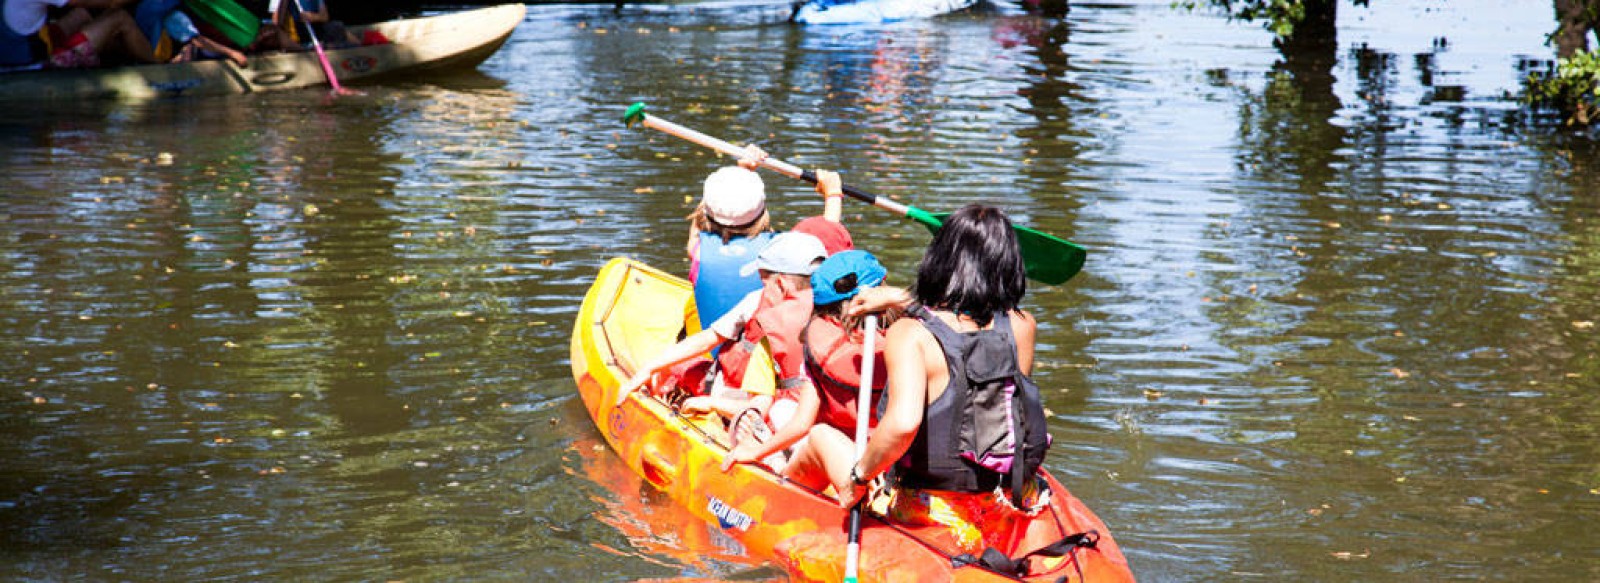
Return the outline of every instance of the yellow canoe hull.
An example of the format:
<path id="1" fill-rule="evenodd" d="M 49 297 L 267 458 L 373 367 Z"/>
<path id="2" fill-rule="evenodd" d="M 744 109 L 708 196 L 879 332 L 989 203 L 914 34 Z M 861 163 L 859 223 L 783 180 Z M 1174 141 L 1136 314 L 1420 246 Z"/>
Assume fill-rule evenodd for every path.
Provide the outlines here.
<path id="1" fill-rule="evenodd" d="M 684 335 L 696 332 L 691 289 L 687 281 L 631 260 L 618 258 L 603 266 L 583 302 L 571 337 L 572 370 L 585 407 L 610 446 L 635 473 L 700 519 L 719 526 L 723 533 L 740 542 L 751 555 L 772 560 L 800 581 L 837 581 L 843 579 L 846 513 L 831 498 L 787 482 L 762 466 L 739 465 L 724 473 L 719 466 L 728 449 L 720 419 L 682 416 L 658 398 L 637 391 L 615 406 L 618 388 L 637 367 Z M 1057 503 L 1030 526 L 1027 540 L 1017 542 L 1019 550 L 1030 550 L 1074 533 L 1095 530 L 1102 536 L 1098 545 L 1058 559 L 1037 559 L 1028 579 L 1056 581 L 1133 581 L 1131 570 L 1103 522 L 1052 478 Z M 937 550 L 939 535 L 869 519 L 864 520 L 860 572 L 861 581 L 978 581 L 1010 579 L 976 566 L 953 567 L 949 556 Z"/>

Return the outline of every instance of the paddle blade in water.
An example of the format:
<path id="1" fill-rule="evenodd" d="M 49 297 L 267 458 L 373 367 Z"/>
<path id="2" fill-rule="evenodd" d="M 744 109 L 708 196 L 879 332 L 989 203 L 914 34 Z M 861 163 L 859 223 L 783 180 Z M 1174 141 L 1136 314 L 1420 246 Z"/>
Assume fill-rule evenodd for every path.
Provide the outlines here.
<path id="1" fill-rule="evenodd" d="M 1026 227 L 1013 225 L 1021 250 L 1027 275 L 1030 279 L 1052 285 L 1060 285 L 1080 272 L 1086 260 L 1086 251 L 1083 247 L 1055 236 Z M 913 209 L 919 212 L 906 214 L 928 228 L 930 232 L 936 233 L 950 213 L 928 213 Z"/>

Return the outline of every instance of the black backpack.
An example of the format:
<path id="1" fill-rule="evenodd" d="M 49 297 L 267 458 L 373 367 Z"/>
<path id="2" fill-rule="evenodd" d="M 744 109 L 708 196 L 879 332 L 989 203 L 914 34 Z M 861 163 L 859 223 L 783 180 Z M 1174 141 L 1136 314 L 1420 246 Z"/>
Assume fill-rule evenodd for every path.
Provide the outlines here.
<path id="1" fill-rule="evenodd" d="M 951 378 L 945 394 L 926 411 L 922 435 L 930 454 L 923 471 L 948 475 L 953 479 L 936 481 L 928 486 L 971 491 L 1004 478 L 1013 504 L 1021 509 L 1023 486 L 1034 476 L 1042 464 L 1051 443 L 1038 386 L 1018 366 L 1015 345 L 1007 313 L 996 313 L 991 330 L 959 333 L 924 309 L 915 314 L 941 345 Z M 948 459 L 959 458 L 964 467 L 952 466 Z M 920 460 L 912 460 L 913 469 Z"/>

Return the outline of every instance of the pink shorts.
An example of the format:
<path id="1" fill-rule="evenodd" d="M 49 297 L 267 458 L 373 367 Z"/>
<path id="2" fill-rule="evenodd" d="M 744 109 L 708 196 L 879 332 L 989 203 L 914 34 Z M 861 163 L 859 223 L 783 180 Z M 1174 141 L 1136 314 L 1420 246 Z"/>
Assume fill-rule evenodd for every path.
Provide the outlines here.
<path id="1" fill-rule="evenodd" d="M 65 47 L 59 49 L 52 53 L 49 60 L 50 66 L 57 68 L 84 68 L 95 67 L 100 64 L 97 54 L 87 36 L 80 32 L 73 35 L 67 40 Z"/>

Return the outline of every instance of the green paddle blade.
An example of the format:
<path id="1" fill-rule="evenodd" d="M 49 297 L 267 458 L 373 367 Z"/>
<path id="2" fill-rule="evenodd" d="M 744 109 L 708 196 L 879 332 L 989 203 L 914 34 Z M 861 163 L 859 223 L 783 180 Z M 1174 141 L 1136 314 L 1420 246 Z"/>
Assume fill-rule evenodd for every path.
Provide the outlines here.
<path id="1" fill-rule="evenodd" d="M 1061 285 L 1082 270 L 1087 254 L 1083 247 L 1055 236 L 1026 227 L 1013 225 L 1013 229 L 1016 233 L 1028 278 L 1051 285 Z M 913 207 L 908 209 L 907 216 L 927 227 L 931 233 L 936 233 L 950 213 L 929 213 Z"/>

